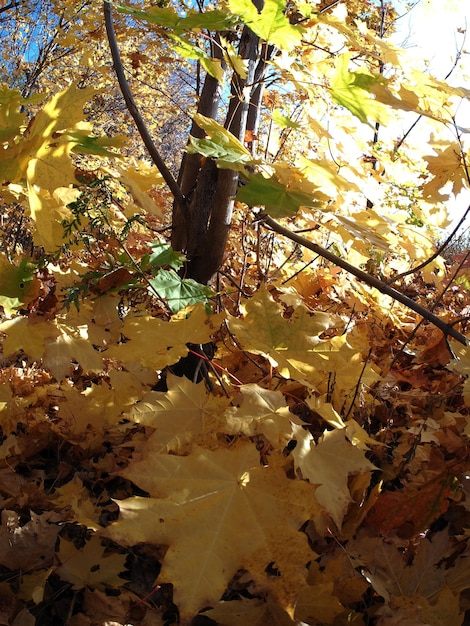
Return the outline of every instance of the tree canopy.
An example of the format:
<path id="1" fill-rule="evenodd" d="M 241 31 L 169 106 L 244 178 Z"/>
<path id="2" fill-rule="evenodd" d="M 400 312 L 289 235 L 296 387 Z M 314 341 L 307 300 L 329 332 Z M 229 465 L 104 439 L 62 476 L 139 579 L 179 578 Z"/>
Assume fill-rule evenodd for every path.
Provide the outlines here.
<path id="1" fill-rule="evenodd" d="M 466 134 L 457 112 L 470 93 L 459 79 L 460 49 L 446 79 L 436 76 L 392 40 L 399 16 L 394 2 L 367 0 L 320 1 L 248 0 L 77 3 L 44 0 L 34 5 L 15 0 L 1 4 L 0 197 L 2 248 L 0 255 L 0 435 L 2 623 L 91 625 L 242 624 L 322 625 L 465 624 L 469 614 L 469 439 L 468 255 L 450 258 L 448 199 L 470 187 Z"/>

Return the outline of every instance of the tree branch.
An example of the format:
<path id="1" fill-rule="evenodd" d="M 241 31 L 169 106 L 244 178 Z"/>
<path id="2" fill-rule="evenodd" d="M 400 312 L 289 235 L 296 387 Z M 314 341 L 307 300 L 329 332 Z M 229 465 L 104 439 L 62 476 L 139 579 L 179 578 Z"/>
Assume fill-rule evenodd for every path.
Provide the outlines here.
<path id="1" fill-rule="evenodd" d="M 459 221 L 452 231 L 445 240 L 431 256 L 417 266 L 406 271 L 396 275 L 387 281 L 387 284 L 392 284 L 403 277 L 410 275 L 422 269 L 436 258 L 443 253 L 466 220 L 470 212 L 470 205 L 469 205 Z M 460 150 L 461 162 L 464 169 L 466 181 L 470 187 L 470 171 L 466 157 L 466 153 L 462 144 L 455 118 L 454 117 L 453 122 L 456 133 L 457 140 L 459 144 Z"/>
<path id="2" fill-rule="evenodd" d="M 129 112 L 133 118 L 137 128 L 150 156 L 172 193 L 176 201 L 180 206 L 183 212 L 189 215 L 186 200 L 178 184 L 163 160 L 151 136 L 135 102 L 126 78 L 116 38 L 112 17 L 112 11 L 110 1 L 104 0 L 103 6 L 107 36 L 115 70 L 120 88 Z"/>
<path id="3" fill-rule="evenodd" d="M 272 218 L 263 214 L 260 221 L 270 229 L 296 242 L 302 246 L 311 250 L 341 268 L 354 275 L 355 277 L 406 306 L 440 329 L 444 334 L 452 337 L 464 345 L 468 344 L 467 338 L 462 334 L 455 330 L 452 325 L 445 322 L 425 308 L 420 305 L 413 300 L 388 285 L 384 282 L 357 268 L 319 245 L 314 243 L 282 226 Z"/>

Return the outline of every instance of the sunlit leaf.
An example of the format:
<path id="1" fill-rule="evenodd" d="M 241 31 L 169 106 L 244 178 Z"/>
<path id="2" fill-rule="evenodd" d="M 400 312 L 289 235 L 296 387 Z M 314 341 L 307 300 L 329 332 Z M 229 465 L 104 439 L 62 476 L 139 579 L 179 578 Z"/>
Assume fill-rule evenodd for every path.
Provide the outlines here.
<path id="1" fill-rule="evenodd" d="M 203 29 L 221 31 L 227 30 L 234 24 L 234 18 L 223 11 L 218 9 L 205 11 L 205 12 L 188 11 L 187 15 L 183 17 L 177 14 L 173 8 L 156 6 L 150 7 L 148 11 L 144 11 L 129 7 L 118 5 L 117 10 L 121 13 L 129 14 L 139 19 L 171 29 L 178 34 L 186 31 Z"/>
<path id="2" fill-rule="evenodd" d="M 290 128 L 298 130 L 302 127 L 299 123 L 294 121 L 289 117 L 283 114 L 280 110 L 277 109 L 272 112 L 272 119 L 276 124 L 282 128 Z"/>
<path id="3" fill-rule="evenodd" d="M 18 267 L 9 262 L 3 255 L 0 255 L 0 304 L 2 304 L 2 298 L 14 299 L 18 305 L 15 308 L 28 303 L 35 299 L 39 295 L 40 285 L 40 281 L 34 276 L 38 266 L 24 257 Z"/>
<path id="4" fill-rule="evenodd" d="M 190 136 L 190 144 L 186 149 L 188 153 L 198 153 L 216 159 L 218 167 L 233 169 L 243 169 L 245 164 L 249 164 L 253 159 L 251 154 L 235 136 L 214 120 L 206 117 L 198 113 L 194 116 L 194 120 L 207 134 L 206 138 L 200 139 Z"/>
<path id="5" fill-rule="evenodd" d="M 338 104 L 346 108 L 350 111 L 363 122 L 372 125 L 376 122 L 387 124 L 392 118 L 392 113 L 388 107 L 374 98 L 372 95 L 372 88 L 383 80 L 381 76 L 375 76 L 363 70 L 358 70 L 352 73 L 348 69 L 351 56 L 349 53 L 338 56 L 335 64 L 336 72 L 333 80 L 331 84 L 331 94 L 334 101 Z"/>
<path id="6" fill-rule="evenodd" d="M 122 474 L 150 492 L 151 498 L 132 498 L 119 502 L 120 519 L 108 528 L 107 536 L 126 545 L 142 542 L 170 545 L 164 557 L 160 580 L 173 582 L 175 598 L 183 618 L 218 601 L 231 577 L 241 568 L 248 569 L 257 582 L 268 588 L 274 585 L 284 588 L 284 596 L 294 599 L 297 585 L 305 581 L 306 572 L 305 563 L 313 556 L 305 534 L 299 531 L 302 525 L 318 507 L 315 500 L 314 487 L 303 481 L 287 479 L 282 469 L 260 466 L 258 452 L 253 444 L 246 443 L 231 450 L 219 449 L 214 451 L 196 449 L 188 456 L 156 454 L 144 464 L 131 464 Z M 265 569 L 274 560 L 279 571 L 279 578 L 268 576 Z M 159 476 L 158 482 L 152 481 L 152 476 Z M 199 540 L 194 542 L 195 532 Z"/>
<path id="7" fill-rule="evenodd" d="M 251 206 L 262 206 L 268 214 L 275 218 L 288 217 L 294 216 L 301 207 L 319 207 L 325 202 L 326 196 L 305 180 L 297 180 L 293 177 L 291 184 L 279 180 L 276 174 L 267 177 L 260 173 L 243 175 L 247 181 L 237 192 L 237 199 Z"/>
<path id="8" fill-rule="evenodd" d="M 349 442 L 346 438 L 344 430 L 338 429 L 331 431 L 326 431 L 316 446 L 311 436 L 298 428 L 298 440 L 293 455 L 296 465 L 301 471 L 303 476 L 313 484 L 317 485 L 316 496 L 318 500 L 340 529 L 349 504 L 352 500 L 348 486 L 348 480 L 351 475 L 368 473 L 376 468 L 365 456 L 364 452 Z M 337 459 L 341 457 L 341 464 Z"/>
<path id="9" fill-rule="evenodd" d="M 243 20 L 260 38 L 276 45 L 281 49 L 290 50 L 300 42 L 304 29 L 300 26 L 291 25 L 285 14 L 286 8 L 286 3 L 282 0 L 266 0 L 260 12 L 251 0 L 229 0 L 229 7 L 233 13 L 239 15 Z"/>
<path id="10" fill-rule="evenodd" d="M 327 313 L 318 312 L 311 316 L 305 307 L 299 305 L 289 320 L 283 317 L 281 308 L 272 298 L 265 286 L 262 286 L 247 303 L 244 319 L 230 318 L 230 327 L 236 338 L 246 350 L 266 357 L 273 365 L 277 366 L 281 375 L 287 377 L 307 378 L 316 370 L 332 371 L 351 362 L 354 352 L 348 345 L 346 336 L 335 337 L 330 340 L 321 340 L 320 336 L 333 322 Z"/>

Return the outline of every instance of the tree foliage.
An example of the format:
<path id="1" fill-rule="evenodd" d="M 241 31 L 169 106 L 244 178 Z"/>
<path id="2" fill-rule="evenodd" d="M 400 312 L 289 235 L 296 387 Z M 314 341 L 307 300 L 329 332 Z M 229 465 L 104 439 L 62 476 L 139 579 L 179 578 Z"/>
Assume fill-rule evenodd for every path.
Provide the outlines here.
<path id="1" fill-rule="evenodd" d="M 433 77 L 390 40 L 397 15 L 391 3 L 366 1 L 293 3 L 280 0 L 231 0 L 214 5 L 178 2 L 97 4 L 48 0 L 30 12 L 21 2 L 1 5 L 3 71 L 0 98 L 2 249 L 0 257 L 1 354 L 0 375 L 1 619 L 4 624 L 203 624 L 462 625 L 468 620 L 469 426 L 468 282 L 464 266 L 444 261 L 445 245 L 436 246 L 440 228 L 448 226 L 446 199 L 470 185 L 464 137 L 455 115 L 469 90 Z"/>

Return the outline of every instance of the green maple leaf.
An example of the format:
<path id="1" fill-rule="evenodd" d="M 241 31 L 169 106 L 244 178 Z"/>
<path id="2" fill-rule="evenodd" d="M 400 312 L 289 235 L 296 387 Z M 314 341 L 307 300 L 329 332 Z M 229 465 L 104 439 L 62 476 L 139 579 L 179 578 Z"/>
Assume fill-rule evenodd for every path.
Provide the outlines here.
<path id="1" fill-rule="evenodd" d="M 148 11 L 144 11 L 129 7 L 118 5 L 117 10 L 121 13 L 125 13 L 153 24 L 168 28 L 173 29 L 175 33 L 181 33 L 193 30 L 199 30 L 204 29 L 212 31 L 225 31 L 230 29 L 234 22 L 234 17 L 221 10 L 208 10 L 203 13 L 190 10 L 185 17 L 181 17 L 172 7 L 151 7 Z"/>
<path id="2" fill-rule="evenodd" d="M 107 157 L 122 158 L 118 153 L 108 149 L 108 147 L 115 147 L 119 148 L 123 146 L 127 139 L 125 136 L 117 136 L 110 138 L 105 136 L 101 137 L 88 135 L 87 132 L 80 130 L 75 131 L 70 131 L 64 135 L 72 142 L 75 142 L 72 151 L 73 153 L 84 154 L 88 154 Z"/>
<path id="3" fill-rule="evenodd" d="M 12 265 L 2 254 L 0 257 L 0 305 L 5 308 L 5 312 L 9 314 L 13 310 L 32 301 L 39 295 L 40 289 L 40 281 L 35 278 L 35 273 L 37 266 L 24 257 L 18 267 Z"/>
<path id="4" fill-rule="evenodd" d="M 279 49 L 290 50 L 300 43 L 304 30 L 302 27 L 290 24 L 289 20 L 285 13 L 286 11 L 286 3 L 282 0 L 265 0 L 262 10 L 258 11 L 252 0 L 229 0 L 229 6 L 231 11 L 242 18 L 246 25 L 257 35 L 262 39 L 276 45 Z"/>
<path id="5" fill-rule="evenodd" d="M 218 167 L 237 170 L 243 170 L 245 165 L 252 163 L 253 159 L 251 154 L 237 138 L 216 121 L 198 113 L 194 115 L 194 120 L 200 128 L 204 130 L 207 136 L 201 139 L 190 136 L 190 144 L 186 149 L 188 153 L 198 153 L 204 156 L 216 159 Z"/>
<path id="6" fill-rule="evenodd" d="M 198 283 L 192 279 L 183 279 L 173 270 L 160 270 L 155 277 L 149 280 L 153 291 L 153 295 L 158 294 L 158 296 L 166 300 L 171 310 L 175 313 L 188 306 L 207 301 L 214 294 L 208 286 Z"/>
<path id="7" fill-rule="evenodd" d="M 284 115 L 278 108 L 272 112 L 272 119 L 276 124 L 282 128 L 291 128 L 299 131 L 302 127 L 301 123 L 296 122 L 291 118 Z"/>
<path id="8" fill-rule="evenodd" d="M 183 265 L 186 258 L 184 254 L 173 250 L 170 245 L 157 242 L 153 242 L 150 246 L 152 249 L 152 253 L 149 257 L 148 261 L 148 265 L 154 267 L 161 267 L 167 265 L 176 270 L 180 269 Z"/>
<path id="9" fill-rule="evenodd" d="M 0 140 L 2 143 L 10 140 L 20 133 L 20 129 L 25 119 L 25 113 L 20 111 L 21 106 L 25 101 L 18 90 L 9 90 L 6 85 L 0 85 Z M 0 162 L 0 172 L 1 170 L 1 160 Z"/>
<path id="10" fill-rule="evenodd" d="M 371 125 L 376 122 L 384 124 L 388 123 L 392 117 L 392 112 L 389 107 L 375 99 L 372 95 L 373 88 L 383 82 L 383 76 L 374 76 L 363 70 L 359 70 L 355 72 L 349 72 L 348 68 L 351 56 L 352 54 L 348 53 L 339 56 L 335 64 L 336 72 L 330 88 L 331 96 L 336 103 L 346 108 L 354 114 L 362 122 Z"/>
<path id="11" fill-rule="evenodd" d="M 321 193 L 307 190 L 307 185 L 297 184 L 294 183 L 289 185 L 279 180 L 275 174 L 267 178 L 260 173 L 249 175 L 247 184 L 239 188 L 237 195 L 237 200 L 245 203 L 251 206 L 263 206 L 268 214 L 275 218 L 290 217 L 295 216 L 300 207 L 306 207 L 317 208 L 322 205 L 326 197 Z"/>
<path id="12" fill-rule="evenodd" d="M 220 84 L 223 80 L 224 72 L 220 60 L 211 57 L 202 49 L 198 45 L 194 44 L 182 36 L 174 34 L 170 34 L 170 38 L 176 43 L 171 47 L 184 58 L 198 60 L 201 64 L 205 71 L 209 73 L 212 77 L 216 78 Z"/>

